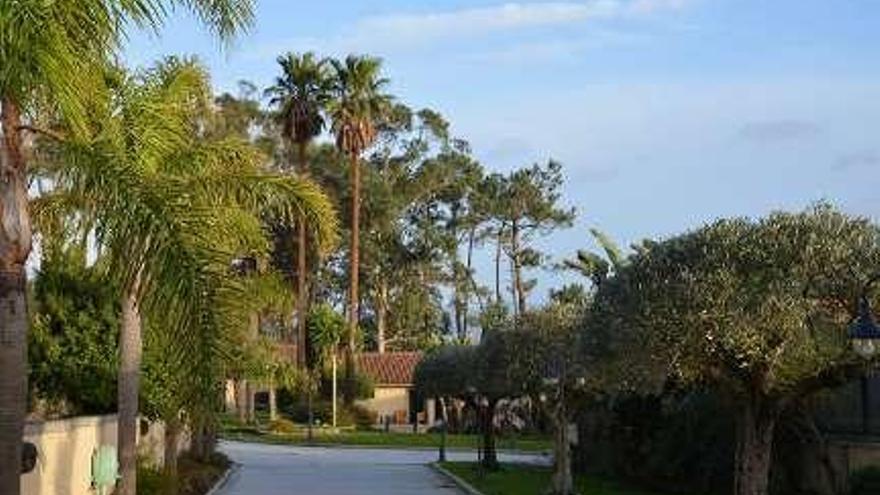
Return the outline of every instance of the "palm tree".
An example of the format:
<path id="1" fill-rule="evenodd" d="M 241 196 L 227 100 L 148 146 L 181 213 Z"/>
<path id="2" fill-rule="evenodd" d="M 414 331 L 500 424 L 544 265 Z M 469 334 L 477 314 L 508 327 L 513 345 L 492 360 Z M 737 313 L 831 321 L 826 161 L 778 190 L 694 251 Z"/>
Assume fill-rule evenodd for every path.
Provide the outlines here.
<path id="1" fill-rule="evenodd" d="M 210 108 L 210 92 L 204 72 L 193 63 L 170 59 L 137 78 L 122 76 L 106 109 L 101 130 L 91 140 L 62 142 L 62 164 L 52 177 L 62 188 L 54 198 L 73 202 L 93 224 L 99 242 L 124 290 L 121 301 L 122 319 L 120 343 L 118 451 L 122 476 L 118 493 L 134 495 L 136 483 L 136 448 L 142 317 L 146 313 L 168 330 L 188 359 L 198 359 L 205 346 L 203 332 L 247 324 L 249 309 L 241 290 L 235 290 L 229 272 L 230 263 L 238 254 L 268 251 L 259 213 L 270 212 L 287 221 L 302 215 L 309 218 L 319 242 L 334 238 L 334 211 L 329 201 L 315 185 L 301 179 L 263 173 L 261 155 L 244 141 L 233 139 L 213 140 L 199 134 L 205 110 Z M 193 379 L 212 378 L 210 370 Z"/>
<path id="2" fill-rule="evenodd" d="M 298 172 L 301 177 L 308 177 L 308 162 L 307 151 L 309 143 L 323 132 L 325 124 L 323 112 L 330 97 L 332 80 L 329 76 L 326 60 L 318 60 L 312 52 L 301 54 L 289 53 L 276 59 L 282 70 L 282 75 L 276 78 L 276 84 L 265 91 L 271 97 L 270 104 L 277 108 L 277 119 L 281 125 L 283 138 L 287 141 L 290 149 L 297 148 Z M 297 262 L 297 312 L 298 316 L 297 357 L 298 364 L 303 368 L 306 364 L 306 346 L 308 341 L 306 333 L 306 316 L 308 312 L 307 281 L 307 235 L 307 226 L 304 218 L 300 218 L 297 231 L 298 239 Z"/>
<path id="3" fill-rule="evenodd" d="M 133 25 L 158 27 L 171 6 L 178 5 L 192 10 L 223 39 L 228 39 L 252 20 L 251 0 L 78 0 L 63 2 L 47 2 L 40 0 L 22 0 L 14 2 L 0 2 L 0 121 L 2 131 L 2 149 L 0 153 L 0 202 L 3 206 L 3 220 L 0 224 L 0 368 L 0 495 L 18 495 L 20 486 L 19 470 L 26 401 L 26 335 L 28 326 L 25 266 L 31 250 L 31 223 L 27 205 L 28 162 L 22 132 L 40 130 L 34 117 L 44 110 L 63 117 L 71 134 L 84 134 L 86 117 L 92 108 L 85 102 L 100 91 L 102 84 L 100 68 L 125 36 L 127 28 Z M 46 134 L 58 134 L 44 128 Z"/>
<path id="4" fill-rule="evenodd" d="M 354 359 L 359 313 L 359 277 L 360 261 L 359 257 L 360 225 L 360 155 L 376 141 L 378 126 L 390 110 L 392 98 L 383 91 L 389 80 L 381 76 L 381 59 L 364 56 L 349 55 L 344 61 L 333 60 L 334 78 L 333 98 L 328 106 L 337 148 L 350 158 L 350 180 L 352 188 L 350 262 L 349 319 L 346 353 L 346 401 L 353 401 Z"/>

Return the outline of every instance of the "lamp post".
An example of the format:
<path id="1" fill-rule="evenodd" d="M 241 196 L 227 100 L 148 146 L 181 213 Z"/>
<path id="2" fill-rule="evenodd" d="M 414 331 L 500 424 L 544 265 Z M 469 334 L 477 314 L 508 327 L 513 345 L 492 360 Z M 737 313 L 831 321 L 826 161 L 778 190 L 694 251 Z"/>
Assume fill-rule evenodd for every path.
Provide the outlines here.
<path id="1" fill-rule="evenodd" d="M 866 359 L 872 358 L 877 352 L 880 339 L 880 329 L 873 314 L 866 293 L 860 297 L 858 313 L 855 319 L 849 329 L 848 336 L 852 344 L 854 351 L 862 357 Z"/>
<path id="2" fill-rule="evenodd" d="M 867 295 L 867 290 L 873 282 L 877 281 L 879 277 L 874 277 L 865 287 L 859 301 L 858 313 L 849 328 L 848 335 L 854 351 L 862 358 L 868 360 L 873 358 L 876 354 L 880 345 L 880 329 L 872 312 Z M 863 375 L 860 380 L 861 390 L 862 420 L 862 432 L 868 434 L 870 430 L 871 417 L 869 407 L 869 399 L 870 389 L 867 376 Z"/>

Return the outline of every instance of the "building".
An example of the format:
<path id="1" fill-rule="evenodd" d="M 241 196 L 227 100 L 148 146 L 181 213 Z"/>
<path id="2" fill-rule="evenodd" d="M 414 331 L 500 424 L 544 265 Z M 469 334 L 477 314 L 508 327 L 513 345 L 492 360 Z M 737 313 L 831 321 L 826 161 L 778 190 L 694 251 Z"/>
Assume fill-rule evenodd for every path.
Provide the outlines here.
<path id="1" fill-rule="evenodd" d="M 357 354 L 355 358 L 358 371 L 370 378 L 374 387 L 374 394 L 372 398 L 358 401 L 358 404 L 376 413 L 378 424 L 405 425 L 421 424 L 433 425 L 435 418 L 434 399 L 420 397 L 414 387 L 414 377 L 415 369 L 422 357 L 422 352 L 371 352 Z"/>

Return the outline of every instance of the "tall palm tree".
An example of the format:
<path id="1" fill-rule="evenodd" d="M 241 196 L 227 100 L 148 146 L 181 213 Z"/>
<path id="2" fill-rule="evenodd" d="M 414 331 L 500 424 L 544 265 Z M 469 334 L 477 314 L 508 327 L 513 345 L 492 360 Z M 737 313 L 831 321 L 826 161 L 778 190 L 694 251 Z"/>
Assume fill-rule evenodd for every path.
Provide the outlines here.
<path id="1" fill-rule="evenodd" d="M 84 133 L 86 117 L 91 109 L 85 102 L 101 90 L 100 68 L 126 35 L 126 28 L 134 25 L 158 28 L 171 6 L 178 5 L 192 10 L 223 39 L 227 39 L 249 24 L 253 18 L 251 0 L 74 0 L 62 2 L 47 2 L 40 0 L 21 0 L 14 2 L 0 2 L 0 125 L 2 129 L 2 149 L 0 153 L 0 203 L 2 210 L 0 225 L 0 374 L 0 495 L 18 495 L 20 486 L 19 470 L 26 401 L 26 335 L 28 326 L 25 266 L 31 250 L 31 223 L 27 205 L 28 163 L 23 132 L 37 130 L 35 115 L 44 109 L 63 117 L 70 133 Z"/>
<path id="2" fill-rule="evenodd" d="M 350 55 L 343 61 L 333 60 L 334 78 L 333 98 L 327 107 L 332 123 L 331 129 L 335 136 L 337 148 L 350 158 L 351 208 L 349 319 L 346 352 L 346 401 L 351 402 L 353 398 L 354 358 L 359 314 L 360 224 L 360 155 L 376 141 L 378 124 L 388 115 L 391 108 L 392 97 L 383 92 L 389 81 L 381 75 L 382 59 L 365 56 Z"/>
<path id="3" fill-rule="evenodd" d="M 97 238 L 124 290 L 121 301 L 118 451 L 122 478 L 117 493 L 134 495 L 136 483 L 136 448 L 142 317 L 146 313 L 172 331 L 184 354 L 210 351 L 200 347 L 204 330 L 236 325 L 236 319 L 247 321 L 246 303 L 240 301 L 242 291 L 229 290 L 229 266 L 235 255 L 269 250 L 259 219 L 261 212 L 275 213 L 287 222 L 302 214 L 310 219 L 319 240 L 333 239 L 335 225 L 333 207 L 316 186 L 298 178 L 271 175 L 261 171 L 262 157 L 248 143 L 235 139 L 213 140 L 199 134 L 204 112 L 210 107 L 210 92 L 204 72 L 192 63 L 171 59 L 136 78 L 122 76 L 101 119 L 103 125 L 94 138 L 82 142 L 68 141 L 61 144 L 62 164 L 52 176 L 61 187 L 58 199 L 72 201 L 93 223 Z M 219 314 L 206 303 L 224 297 L 222 308 L 238 309 Z"/>
<path id="4" fill-rule="evenodd" d="M 324 111 L 330 96 L 332 80 L 329 74 L 326 60 L 318 60 L 312 52 L 301 54 L 289 53 L 276 59 L 282 72 L 273 86 L 266 90 L 270 98 L 270 104 L 276 108 L 276 116 L 281 126 L 283 136 L 291 152 L 295 146 L 297 152 L 298 170 L 300 177 L 308 177 L 308 146 L 313 139 L 320 135 L 325 126 Z M 306 347 L 308 343 L 306 321 L 308 310 L 307 283 L 307 225 L 304 217 L 299 219 L 297 231 L 297 298 L 298 334 L 297 360 L 300 367 L 304 367 L 306 363 Z"/>

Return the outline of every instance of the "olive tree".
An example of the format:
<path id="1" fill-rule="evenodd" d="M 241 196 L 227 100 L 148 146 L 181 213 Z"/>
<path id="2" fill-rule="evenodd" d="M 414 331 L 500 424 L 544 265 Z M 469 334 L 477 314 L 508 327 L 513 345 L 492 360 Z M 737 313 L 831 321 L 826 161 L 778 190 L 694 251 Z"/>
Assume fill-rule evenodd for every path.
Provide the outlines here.
<path id="1" fill-rule="evenodd" d="M 545 307 L 525 314 L 518 318 L 514 329 L 509 332 L 510 376 L 522 395 L 530 397 L 535 403 L 540 405 L 552 424 L 554 432 L 554 470 L 550 493 L 557 495 L 569 495 L 575 493 L 571 468 L 571 439 L 569 426 L 573 421 L 579 406 L 590 394 L 592 382 L 587 373 L 587 364 L 580 352 L 577 343 L 579 337 L 577 323 L 581 320 L 584 309 L 583 302 L 567 303 L 553 302 Z"/>
<path id="2" fill-rule="evenodd" d="M 636 254 L 599 288 L 584 335 L 588 353 L 606 358 L 600 374 L 622 388 L 705 385 L 729 397 L 736 408 L 737 426 L 734 483 L 734 495 L 766 495 L 774 428 L 788 406 L 820 390 L 839 385 L 865 372 L 875 362 L 855 354 L 847 340 L 847 329 L 856 313 L 856 301 L 868 288 L 866 283 L 880 272 L 880 230 L 866 219 L 847 216 L 824 204 L 801 213 L 776 213 L 760 220 L 738 219 L 721 220 L 702 228 L 649 246 Z M 877 302 L 878 291 L 865 294 Z"/>
<path id="3" fill-rule="evenodd" d="M 434 349 L 423 358 L 417 366 L 414 375 L 414 382 L 416 389 L 426 397 L 435 397 L 440 407 L 440 412 L 443 423 L 442 428 L 442 440 L 440 453 L 441 461 L 445 461 L 446 434 L 448 429 L 449 419 L 448 407 L 451 400 L 457 399 L 466 400 L 470 399 L 471 391 L 475 390 L 472 373 L 476 354 L 474 346 L 458 345 L 449 345 Z"/>

